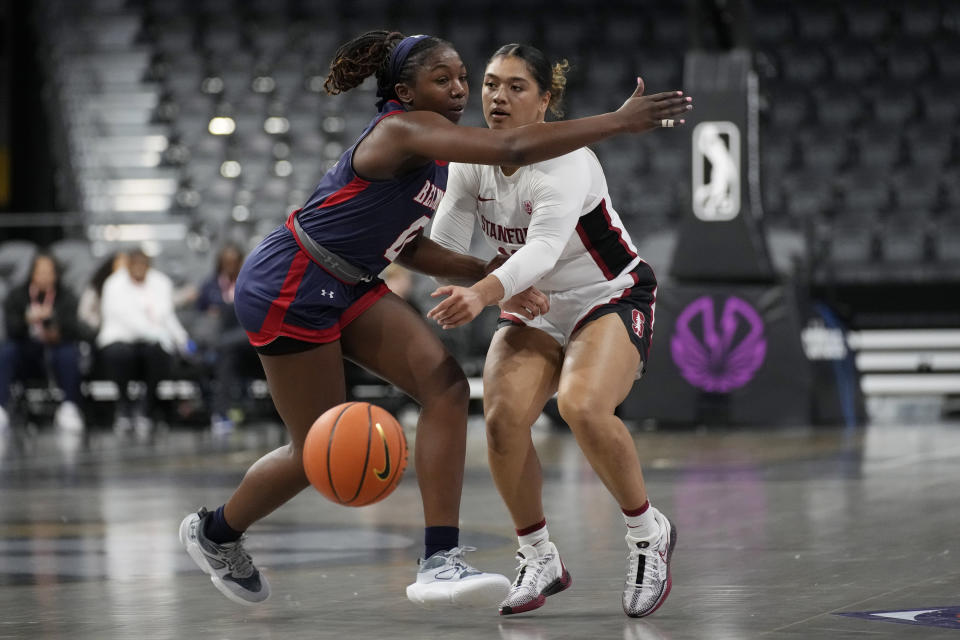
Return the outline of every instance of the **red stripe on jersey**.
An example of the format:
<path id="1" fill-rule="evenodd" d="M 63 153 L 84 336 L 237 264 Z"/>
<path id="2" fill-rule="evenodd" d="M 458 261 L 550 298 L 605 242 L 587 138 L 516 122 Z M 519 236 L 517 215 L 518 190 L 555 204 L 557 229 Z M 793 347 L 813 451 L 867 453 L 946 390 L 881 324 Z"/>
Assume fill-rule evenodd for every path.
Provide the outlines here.
<path id="1" fill-rule="evenodd" d="M 307 267 L 311 262 L 308 256 L 302 252 L 296 252 L 277 298 L 272 302 L 260 330 L 256 333 L 248 332 L 251 343 L 255 346 L 261 346 L 268 343 L 278 336 L 284 324 L 283 320 L 289 307 L 294 299 Z"/>
<path id="2" fill-rule="evenodd" d="M 322 201 L 318 208 L 323 208 L 333 206 L 348 201 L 363 191 L 369 186 L 370 182 L 356 176 L 355 178 Z"/>
<path id="3" fill-rule="evenodd" d="M 337 191 L 327 197 L 317 208 L 323 208 L 333 206 L 348 201 L 360 193 L 368 186 L 371 182 L 355 176 L 351 181 Z M 400 113 L 404 113 L 406 109 L 401 109 L 386 113 L 379 117 L 370 128 L 371 133 L 374 127 L 386 118 Z M 401 106 L 399 102 L 391 101 Z M 359 145 L 359 139 L 356 145 Z"/>
<path id="4" fill-rule="evenodd" d="M 613 226 L 612 218 L 607 210 L 606 199 L 601 200 L 601 209 L 607 222 L 609 229 L 617 234 L 618 241 L 631 258 L 635 258 L 639 255 L 630 248 L 629 244 L 624 240 L 621 228 Z"/>
<path id="5" fill-rule="evenodd" d="M 582 242 L 594 261 L 600 269 L 607 280 L 612 280 L 615 276 L 610 270 L 607 265 L 591 242 L 587 233 L 581 223 L 578 223 L 576 230 Z"/>
<path id="6" fill-rule="evenodd" d="M 614 225 L 610 214 L 607 208 L 607 202 L 604 198 L 595 209 L 581 217 L 576 228 L 579 237 L 587 250 L 607 280 L 612 280 L 638 256 L 623 236 L 623 229 Z M 616 249 L 618 244 L 623 253 Z"/>

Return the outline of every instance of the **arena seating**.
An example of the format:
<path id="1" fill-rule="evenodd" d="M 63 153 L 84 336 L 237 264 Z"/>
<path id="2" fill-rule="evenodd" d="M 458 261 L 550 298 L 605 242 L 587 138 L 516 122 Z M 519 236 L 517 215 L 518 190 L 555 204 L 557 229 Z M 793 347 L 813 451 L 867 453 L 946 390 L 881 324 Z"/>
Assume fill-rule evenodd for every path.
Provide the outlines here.
<path id="1" fill-rule="evenodd" d="M 493 49 L 508 41 L 527 40 L 572 63 L 566 111 L 569 118 L 617 107 L 630 90 L 633 76 L 643 74 L 650 92 L 681 87 L 687 32 L 684 3 L 615 0 L 586 8 L 581 3 L 514 0 L 508 12 L 490 2 L 455 6 L 435 0 L 285 0 L 92 0 L 80 6 L 68 0 L 38 2 L 51 89 L 67 131 L 68 163 L 76 180 L 95 253 L 104 254 L 103 243 L 152 241 L 175 279 L 195 277 L 195 265 L 209 265 L 209 249 L 229 239 L 251 246 L 303 201 L 371 115 L 374 83 L 332 98 L 321 87 L 337 44 L 365 29 L 395 26 L 407 32 L 435 32 L 453 41 L 469 66 L 473 90 L 464 124 L 480 125 L 479 71 Z M 950 0 L 770 2 L 754 2 L 753 33 L 761 96 L 761 183 L 767 228 L 803 235 L 814 285 L 955 282 L 960 278 L 960 229 L 955 221 L 960 205 L 960 32 L 960 9 Z M 612 140 L 597 145 L 616 207 L 638 236 L 673 229 L 690 196 L 663 178 L 690 171 L 685 151 L 667 131 L 640 139 Z M 227 118 L 217 130 L 212 118 Z M 923 268 L 903 268 L 914 260 Z"/>

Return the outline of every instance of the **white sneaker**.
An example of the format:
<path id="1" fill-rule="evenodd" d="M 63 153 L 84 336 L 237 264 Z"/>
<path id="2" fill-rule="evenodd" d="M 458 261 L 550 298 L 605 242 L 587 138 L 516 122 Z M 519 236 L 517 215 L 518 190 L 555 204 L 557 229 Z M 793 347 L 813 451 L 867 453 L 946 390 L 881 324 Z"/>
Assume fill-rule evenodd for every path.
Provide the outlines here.
<path id="1" fill-rule="evenodd" d="M 622 601 L 624 612 L 631 617 L 643 617 L 652 613 L 661 606 L 669 594 L 672 584 L 669 565 L 677 537 L 676 528 L 665 516 L 653 507 L 650 507 L 659 526 L 658 533 L 648 538 L 639 539 L 627 534 L 626 540 L 629 551 L 625 586 Z"/>
<path id="2" fill-rule="evenodd" d="M 54 425 L 59 429 L 66 432 L 76 433 L 84 430 L 84 419 L 76 404 L 70 401 L 64 401 L 57 409 L 54 416 Z"/>
<path id="3" fill-rule="evenodd" d="M 456 547 L 448 551 L 437 552 L 428 559 L 420 561 L 416 582 L 407 587 L 406 594 L 410 601 L 428 608 L 452 605 L 456 606 L 483 607 L 495 605 L 505 597 L 510 587 L 510 582 L 505 576 L 481 571 L 467 564 L 463 559 L 463 553 L 470 551 L 475 551 L 475 547 Z"/>
<path id="4" fill-rule="evenodd" d="M 243 546 L 245 535 L 235 542 L 221 544 L 217 544 L 207 539 L 203 532 L 204 522 L 211 514 L 204 508 L 198 512 L 190 514 L 182 521 L 179 531 L 179 538 L 189 555 L 204 572 L 209 574 L 215 587 L 228 598 L 235 602 L 246 605 L 254 605 L 266 600 L 270 594 L 270 587 L 266 579 L 254 565 L 250 556 Z"/>
<path id="5" fill-rule="evenodd" d="M 541 551 L 530 545 L 521 546 L 516 555 L 519 562 L 518 573 L 509 593 L 499 606 L 499 614 L 504 615 L 516 614 L 536 609 L 544 605 L 546 597 L 560 592 L 568 588 L 572 582 L 570 574 L 564 566 L 554 543 L 548 542 Z"/>
<path id="6" fill-rule="evenodd" d="M 9 416 L 7 412 L 4 407 L 0 406 L 0 434 L 6 433 L 10 427 L 10 423 Z"/>

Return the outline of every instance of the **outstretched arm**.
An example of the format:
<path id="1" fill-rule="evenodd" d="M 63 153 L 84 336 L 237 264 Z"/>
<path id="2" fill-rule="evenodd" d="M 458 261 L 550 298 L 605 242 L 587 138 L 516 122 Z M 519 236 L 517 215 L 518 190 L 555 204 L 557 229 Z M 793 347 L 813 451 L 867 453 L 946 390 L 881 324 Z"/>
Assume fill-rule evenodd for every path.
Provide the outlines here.
<path id="1" fill-rule="evenodd" d="M 404 248 L 395 262 L 412 270 L 428 275 L 459 282 L 474 283 L 482 279 L 494 267 L 483 260 L 447 249 L 430 239 L 420 234 Z"/>
<path id="2" fill-rule="evenodd" d="M 504 256 L 496 256 L 488 262 L 446 249 L 429 239 L 420 235 L 408 245 L 395 262 L 418 272 L 452 281 L 463 282 L 465 287 L 472 285 L 476 286 L 481 284 L 499 286 L 500 280 L 489 274 L 504 263 Z M 504 303 L 505 309 L 531 319 L 536 315 L 544 313 L 549 309 L 549 302 L 546 296 L 534 287 L 530 287 Z M 502 298 L 502 285 L 499 292 L 497 299 Z M 472 291 L 473 289 L 455 287 L 464 291 Z M 477 309 L 482 309 L 486 302 Z"/>
<path id="3" fill-rule="evenodd" d="M 643 96 L 644 83 L 639 77 L 636 91 L 616 112 L 568 121 L 533 124 L 517 128 L 497 130 L 456 126 L 435 112 L 415 111 L 384 120 L 380 126 L 387 125 L 390 136 L 399 147 L 398 152 L 439 160 L 495 165 L 521 166 L 563 155 L 584 146 L 621 133 L 641 133 L 661 127 L 663 121 L 670 120 L 675 124 L 683 124 L 682 115 L 692 108 L 692 101 L 679 91 Z"/>

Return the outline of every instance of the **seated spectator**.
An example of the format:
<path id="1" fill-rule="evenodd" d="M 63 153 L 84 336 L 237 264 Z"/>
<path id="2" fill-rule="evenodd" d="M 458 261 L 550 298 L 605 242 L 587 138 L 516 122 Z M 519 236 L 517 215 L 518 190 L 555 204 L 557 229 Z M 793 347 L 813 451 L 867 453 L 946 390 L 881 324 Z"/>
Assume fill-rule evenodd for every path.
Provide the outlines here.
<path id="1" fill-rule="evenodd" d="M 158 417 L 157 384 L 171 373 L 174 355 L 186 351 L 189 339 L 174 310 L 174 289 L 170 278 L 150 266 L 150 259 L 141 249 L 129 253 L 126 267 L 119 269 L 108 277 L 104 283 L 101 300 L 101 327 L 96 339 L 104 369 L 118 386 L 119 396 L 114 419 L 114 430 L 121 434 L 135 424 L 138 431 L 150 431 Z M 141 408 L 136 412 L 128 395 L 128 383 L 134 380 L 142 380 L 147 387 Z"/>
<path id="2" fill-rule="evenodd" d="M 91 277 L 90 281 L 81 293 L 78 306 L 78 316 L 82 335 L 91 341 L 95 340 L 101 325 L 101 298 L 104 284 L 107 278 L 117 270 L 126 266 L 127 256 L 122 252 L 116 252 L 106 257 Z"/>
<path id="3" fill-rule="evenodd" d="M 84 427 L 83 417 L 79 409 L 80 397 L 80 380 L 77 313 L 77 299 L 61 281 L 58 265 L 50 254 L 41 252 L 33 260 L 28 281 L 10 292 L 4 303 L 4 312 L 8 341 L 0 346 L 0 433 L 9 427 L 9 417 L 5 408 L 10 399 L 10 385 L 13 381 L 34 378 L 50 379 L 51 374 L 65 397 L 54 415 L 54 425 L 65 431 L 82 431 Z"/>
<path id="4" fill-rule="evenodd" d="M 237 276 L 243 263 L 244 255 L 238 246 L 227 244 L 218 252 L 214 273 L 200 288 L 196 301 L 197 309 L 204 314 L 194 334 L 204 354 L 204 358 L 213 368 L 214 374 L 211 387 L 206 389 L 211 409 L 211 428 L 216 433 L 228 433 L 233 430 L 234 425 L 230 415 L 235 402 L 242 398 L 243 385 L 241 379 L 242 371 L 260 368 L 259 360 L 236 316 L 234 309 L 234 290 Z"/>

